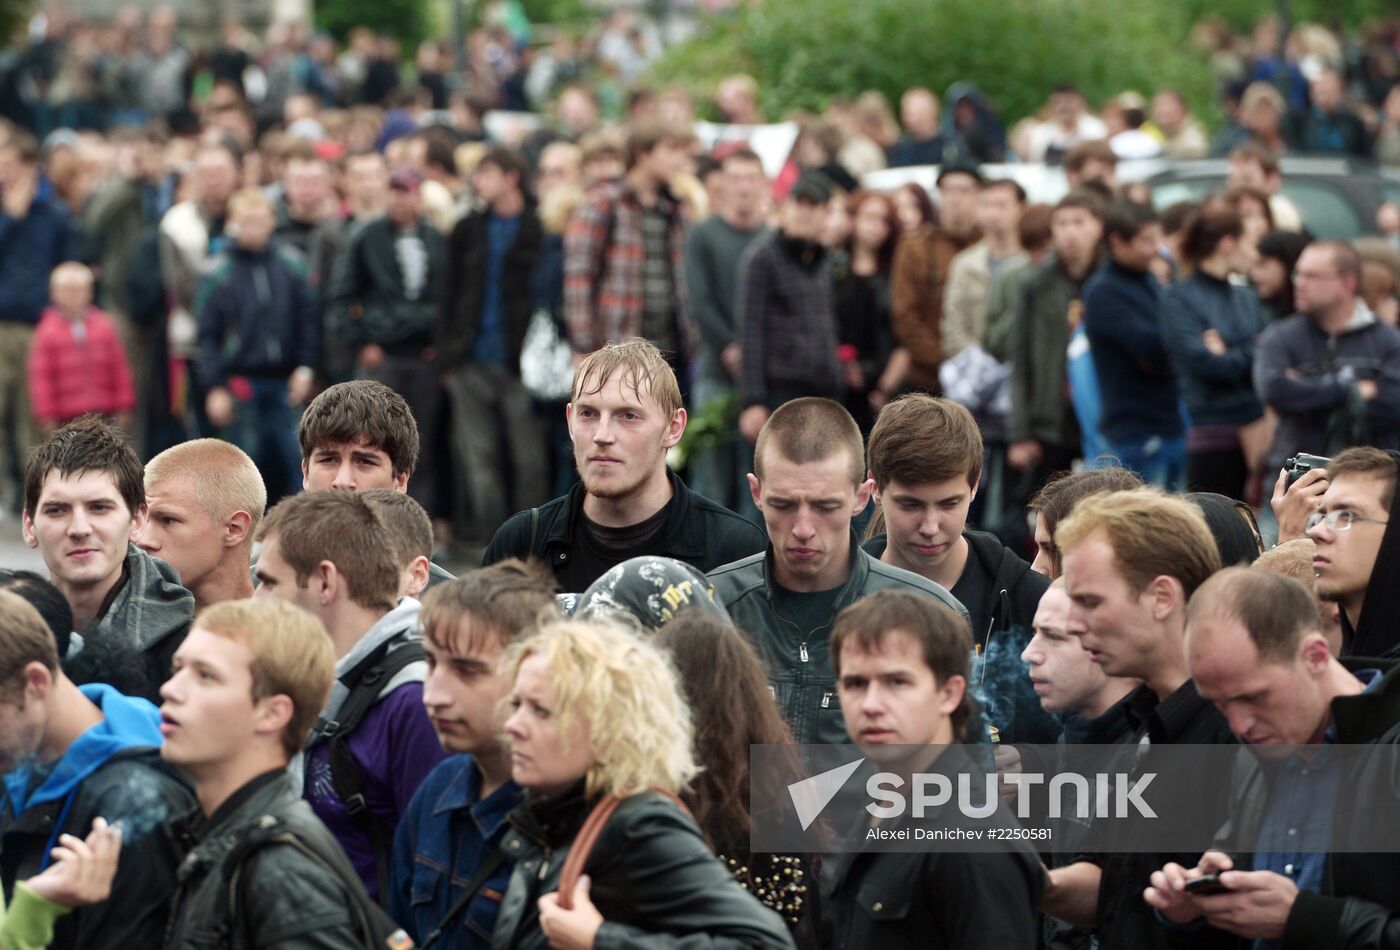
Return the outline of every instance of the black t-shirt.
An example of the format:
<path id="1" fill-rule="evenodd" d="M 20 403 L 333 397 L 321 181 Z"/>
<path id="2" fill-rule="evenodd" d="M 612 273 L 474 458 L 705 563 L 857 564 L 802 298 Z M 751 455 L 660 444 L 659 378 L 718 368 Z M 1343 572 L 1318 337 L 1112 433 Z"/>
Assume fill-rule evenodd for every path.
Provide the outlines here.
<path id="1" fill-rule="evenodd" d="M 772 599 L 773 608 L 786 634 L 794 634 L 799 644 L 799 651 L 806 650 L 814 640 L 822 643 L 819 653 L 825 654 L 839 604 L 844 585 L 826 591 L 812 592 L 795 592 L 787 590 L 774 583 Z"/>
<path id="2" fill-rule="evenodd" d="M 963 571 L 950 592 L 968 610 L 970 627 L 975 646 L 985 647 L 992 618 L 986 611 L 994 580 L 984 569 L 981 562 L 972 550 L 969 542 L 967 558 Z"/>
<path id="3" fill-rule="evenodd" d="M 591 521 L 581 510 L 575 529 L 575 545 L 569 562 L 554 573 L 566 592 L 581 593 L 610 568 L 634 557 L 659 554 L 664 546 L 665 528 L 674 498 L 654 515 L 637 524 L 616 528 L 603 526 Z"/>

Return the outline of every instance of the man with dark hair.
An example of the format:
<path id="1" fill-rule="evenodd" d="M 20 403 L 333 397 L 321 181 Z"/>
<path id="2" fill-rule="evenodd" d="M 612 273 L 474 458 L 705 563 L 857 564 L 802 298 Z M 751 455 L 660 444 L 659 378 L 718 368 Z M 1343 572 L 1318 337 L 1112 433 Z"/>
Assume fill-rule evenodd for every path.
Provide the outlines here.
<path id="1" fill-rule="evenodd" d="M 1152 209 L 1136 203 L 1118 202 L 1109 208 L 1103 223 L 1109 257 L 1084 287 L 1083 319 L 1102 398 L 1100 431 L 1111 454 L 1150 483 L 1176 489 L 1184 483 L 1186 450 L 1179 389 L 1158 320 L 1163 290 L 1149 271 L 1161 241 L 1161 228 Z"/>
<path id="2" fill-rule="evenodd" d="M 970 640 L 967 622 L 946 606 L 911 591 L 880 590 L 840 612 L 831 635 L 829 648 L 848 739 L 884 770 L 900 774 L 936 772 L 961 778 L 976 768 L 958 741 L 973 710 L 968 692 Z M 1022 843 L 1001 851 L 973 854 L 942 850 L 935 845 L 895 853 L 858 847 L 852 855 L 837 855 L 831 874 L 824 877 L 820 906 L 827 946 L 910 948 L 930 945 L 966 948 L 1032 947 L 1036 942 L 1036 905 L 1045 886 L 1045 873 L 1032 848 Z M 916 811 L 914 816 L 883 820 L 879 827 L 894 834 L 922 825 L 963 824 L 967 820 L 953 813 Z M 995 820 L 1013 824 L 1004 804 Z"/>
<path id="3" fill-rule="evenodd" d="M 62 205 L 41 192 L 38 142 L 26 131 L 13 131 L 0 145 L 0 461 L 5 461 L 0 481 L 8 483 L 11 468 L 18 470 L 39 436 L 29 409 L 26 360 L 35 328 L 48 302 L 49 276 L 56 266 L 77 256 L 77 235 Z M 19 464 L 8 462 L 11 444 L 19 452 Z"/>
<path id="4" fill-rule="evenodd" d="M 304 490 L 340 488 L 355 491 L 383 487 L 405 492 L 419 459 L 420 443 L 419 428 L 405 399 L 388 386 L 368 379 L 335 384 L 318 395 L 303 413 L 298 427 Z"/>
<path id="5" fill-rule="evenodd" d="M 1400 564 L 1396 564 L 1400 546 L 1400 523 L 1394 530 L 1390 527 L 1400 463 L 1396 453 L 1362 447 L 1345 449 L 1328 464 L 1325 490 L 1308 522 L 1307 534 L 1317 546 L 1312 562 L 1318 598 L 1341 606 L 1342 655 L 1359 657 L 1392 657 L 1400 653 Z"/>
<path id="6" fill-rule="evenodd" d="M 768 183 L 760 158 L 745 147 L 724 155 L 719 164 L 723 198 L 713 215 L 691 229 L 687 240 L 685 265 L 691 305 L 699 333 L 699 367 L 691 402 L 701 416 L 715 405 L 734 397 L 740 378 L 742 361 L 741 330 L 737 301 L 744 253 L 764 232 Z M 733 510 L 741 510 L 745 464 L 742 444 L 736 441 L 707 448 L 693 456 L 691 467 L 697 491 Z"/>
<path id="7" fill-rule="evenodd" d="M 61 670 L 53 634 L 37 611 L 16 592 L 0 590 L 0 708 L 9 726 L 0 742 L 0 767 L 6 774 L 0 789 L 0 871 L 6 904 L 13 904 L 16 884 L 49 866 L 51 851 L 62 834 L 85 838 L 95 818 L 103 818 L 123 831 L 122 854 L 109 899 L 57 920 L 49 947 L 74 949 L 160 946 L 170 901 L 176 886 L 177 861 L 156 826 L 191 807 L 195 801 L 188 782 L 160 761 L 160 716 L 145 699 L 129 698 L 107 684 L 75 685 Z"/>
<path id="8" fill-rule="evenodd" d="M 94 417 L 83 417 L 56 431 L 35 451 L 25 469 L 22 532 L 27 545 L 40 551 L 54 583 L 70 602 L 76 635 L 64 665 L 76 683 L 106 682 L 128 694 L 154 699 L 194 613 L 194 598 L 167 564 L 151 557 L 133 543 L 142 531 L 147 515 L 142 465 L 118 432 Z"/>
<path id="9" fill-rule="evenodd" d="M 1081 504 L 1056 527 L 1055 540 L 1063 552 L 1064 582 L 1072 603 L 1068 625 L 1106 675 L 1140 679 L 1142 683 L 1126 699 L 1135 745 L 1207 744 L 1233 741 L 1226 719 L 1197 692 L 1188 672 L 1183 646 L 1188 599 L 1220 566 L 1219 552 L 1199 509 L 1188 501 L 1147 488 L 1095 495 L 1091 504 Z M 1153 871 L 1180 856 L 1133 851 L 1125 841 L 1101 854 L 1054 869 L 1041 908 L 1047 914 L 1081 927 L 1096 927 L 1102 947 L 1165 947 L 1168 936 L 1141 898 Z M 1134 776 L 1143 767 L 1139 758 L 1132 767 Z"/>
<path id="10" fill-rule="evenodd" d="M 1201 695 L 1213 701 L 1254 755 L 1242 757 L 1234 775 L 1228 822 L 1212 847 L 1193 865 L 1169 863 L 1153 874 L 1144 898 L 1166 921 L 1189 927 L 1193 944 L 1221 931 L 1261 946 L 1387 946 L 1397 899 L 1397 857 L 1373 845 L 1379 832 L 1371 816 L 1390 814 L 1399 791 L 1390 766 L 1392 752 L 1339 759 L 1322 747 L 1334 744 L 1392 746 L 1400 742 L 1400 672 L 1345 666 L 1331 655 L 1310 594 L 1295 580 L 1269 572 L 1232 567 L 1209 579 L 1192 598 L 1187 619 L 1186 660 Z M 1219 874 L 1223 892 L 1197 897 L 1185 891 L 1187 880 L 1208 873 Z"/>
<path id="11" fill-rule="evenodd" d="M 1276 411 L 1279 422 L 1269 460 L 1274 470 L 1281 468 L 1285 458 L 1300 452 L 1326 455 L 1360 442 L 1382 448 L 1400 448 L 1400 332 L 1380 321 L 1359 295 L 1360 261 L 1356 251 L 1343 241 L 1320 241 L 1309 244 L 1298 258 L 1293 277 L 1297 314 L 1269 325 L 1259 337 L 1254 366 L 1254 386 L 1261 400 Z"/>
<path id="12" fill-rule="evenodd" d="M 946 165 L 940 170 L 937 181 L 940 203 L 938 223 L 927 223 L 918 230 L 903 236 L 897 245 L 890 278 L 891 327 L 898 343 L 910 351 L 911 367 L 907 381 L 910 386 L 940 392 L 938 370 L 944 358 L 941 327 L 943 318 L 945 285 L 955 256 L 979 240 L 977 209 L 983 178 L 975 167 L 967 165 Z"/>
<path id="13" fill-rule="evenodd" d="M 379 899 L 387 892 L 391 841 L 400 818 L 424 777 L 441 758 L 441 751 L 421 706 L 425 669 L 417 629 L 419 602 L 398 595 L 403 572 L 396 541 L 371 502 L 354 492 L 310 491 L 284 500 L 271 510 L 257 531 L 261 547 L 256 568 L 257 598 L 275 598 L 300 606 L 319 618 L 329 634 L 336 658 L 336 683 L 305 753 L 303 794 L 345 850 L 370 895 Z"/>
<path id="14" fill-rule="evenodd" d="M 498 847 L 508 827 L 507 815 L 524 800 L 523 790 L 511 779 L 510 755 L 502 733 L 511 681 L 499 662 L 505 651 L 546 617 L 558 615 L 549 574 L 512 560 L 500 563 L 442 585 L 424 598 L 421 618 L 429 669 L 423 685 L 423 702 L 442 746 L 450 754 L 427 776 L 404 814 L 395 838 L 389 910 L 417 942 L 425 943 L 431 934 L 441 933 L 442 946 L 486 950 L 514 862 Z"/>
<path id="15" fill-rule="evenodd" d="M 1059 722 L 1044 713 L 1033 690 L 1021 655 L 1031 637 L 1035 609 L 1049 582 L 992 534 L 967 529 L 967 515 L 982 479 L 983 443 L 977 424 L 967 409 L 950 400 L 912 393 L 887 405 L 877 419 L 868 442 L 868 468 L 886 533 L 874 536 L 863 546 L 883 562 L 922 576 L 948 590 L 968 611 L 976 652 L 973 694 L 1003 743 L 1052 743 L 1061 731 Z"/>
<path id="16" fill-rule="evenodd" d="M 421 431 L 434 434 L 440 414 L 441 386 L 430 361 L 447 267 L 446 247 L 442 234 L 424 218 L 420 191 L 422 180 L 418 172 L 404 166 L 390 175 L 388 211 L 354 229 L 338 256 L 325 295 L 328 301 L 327 332 L 354 352 L 360 372 L 400 393 L 409 405 Z M 412 494 L 432 512 L 435 508 L 439 459 L 430 456 L 419 464 Z"/>
<path id="17" fill-rule="evenodd" d="M 670 191 L 671 182 L 687 168 L 693 136 L 687 129 L 645 124 L 633 128 L 626 143 L 626 177 L 601 184 L 589 192 L 565 232 L 565 310 L 571 343 L 576 353 L 587 356 L 607 343 L 630 337 L 643 337 L 664 353 L 683 382 L 686 363 L 696 352 L 697 336 L 687 300 L 684 259 L 687 225 L 681 204 Z"/>
<path id="18" fill-rule="evenodd" d="M 300 419 L 298 434 L 302 457 L 303 489 L 310 490 L 334 488 L 358 491 L 380 488 L 406 493 L 420 454 L 420 431 L 407 402 L 398 393 L 379 382 L 359 380 L 331 385 L 313 400 Z M 429 563 L 429 587 L 454 576 L 435 563 Z"/>
<path id="19" fill-rule="evenodd" d="M 1095 195 L 1082 190 L 1072 192 L 1058 203 L 1051 218 L 1053 257 L 1027 272 L 1020 285 L 1009 348 L 1012 365 L 1012 406 L 1008 424 L 1007 462 L 1012 468 L 1026 473 L 1019 495 L 1023 498 L 1050 473 L 1067 469 L 1079 453 L 1079 427 L 1066 395 L 1068 346 L 1083 314 L 1082 288 L 1098 263 L 1103 207 Z"/>
<path id="20" fill-rule="evenodd" d="M 842 608 L 875 591 L 890 588 L 909 590 L 940 600 L 964 617 L 967 611 L 947 590 L 923 577 L 879 561 L 859 547 L 851 520 L 867 507 L 873 485 L 866 477 L 860 429 L 845 408 L 832 400 L 810 397 L 785 403 L 769 416 L 756 442 L 754 471 L 748 478 L 753 501 L 763 516 L 770 541 L 765 550 L 709 572 L 717 592 L 738 628 L 750 634 L 765 661 L 778 702 L 798 743 L 843 743 L 845 736 L 827 642 L 833 620 Z"/>
<path id="21" fill-rule="evenodd" d="M 549 565 L 564 592 L 582 592 L 611 567 L 632 557 L 650 554 L 676 558 L 704 572 L 763 548 L 763 535 L 752 523 L 691 490 L 666 464 L 666 453 L 681 439 L 687 420 L 676 376 L 660 351 L 644 339 L 630 339 L 603 347 L 583 360 L 576 373 L 566 414 L 581 482 L 567 494 L 531 511 L 519 512 L 502 525 L 483 554 L 483 566 L 509 558 L 539 558 Z"/>
<path id="22" fill-rule="evenodd" d="M 837 331 L 830 259 L 819 239 L 831 191 L 829 180 L 819 173 L 806 173 L 792 186 L 780 208 L 777 229 L 752 242 L 741 260 L 736 311 L 740 340 L 739 431 L 750 443 L 755 442 L 770 412 L 792 399 L 807 396 L 839 397 L 842 385 L 837 350 Z"/>
<path id="23" fill-rule="evenodd" d="M 437 367 L 443 375 L 452 410 L 452 446 L 462 511 L 453 513 L 457 529 L 467 537 L 488 539 L 512 511 L 541 504 L 548 496 L 548 468 L 543 439 L 533 417 L 531 399 L 520 379 L 520 354 L 533 311 L 535 297 L 533 276 L 543 236 L 536 208 L 524 190 L 525 165 L 514 152 L 497 147 L 483 156 L 472 175 L 472 186 L 483 207 L 465 216 L 451 231 L 447 251 L 449 265 L 439 321 Z"/>
<path id="24" fill-rule="evenodd" d="M 36 609 L 44 620 L 53 635 L 60 660 L 67 654 L 73 632 L 72 611 L 67 600 L 58 588 L 40 575 L 31 571 L 0 569 L 0 589 L 14 592 Z"/>

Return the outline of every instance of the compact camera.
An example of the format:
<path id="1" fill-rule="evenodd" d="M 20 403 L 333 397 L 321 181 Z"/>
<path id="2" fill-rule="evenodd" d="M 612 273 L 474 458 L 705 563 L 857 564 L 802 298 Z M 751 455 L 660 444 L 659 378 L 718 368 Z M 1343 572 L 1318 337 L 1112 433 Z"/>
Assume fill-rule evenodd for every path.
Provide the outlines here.
<path id="1" fill-rule="evenodd" d="M 1284 468 L 1287 473 L 1287 483 L 1289 487 L 1310 470 L 1317 468 L 1326 468 L 1331 462 L 1330 458 L 1300 453 L 1287 459 L 1284 464 Z"/>

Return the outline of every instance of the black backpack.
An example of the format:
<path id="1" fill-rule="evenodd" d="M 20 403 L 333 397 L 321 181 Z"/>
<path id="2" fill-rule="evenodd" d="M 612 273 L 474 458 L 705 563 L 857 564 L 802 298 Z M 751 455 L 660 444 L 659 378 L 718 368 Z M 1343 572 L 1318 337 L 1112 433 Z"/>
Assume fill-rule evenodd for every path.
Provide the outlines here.
<path id="1" fill-rule="evenodd" d="M 323 741 L 329 744 L 329 762 L 333 790 L 352 820 L 370 839 L 375 862 L 381 904 L 387 904 L 390 890 L 390 866 L 395 829 L 385 824 L 368 805 L 364 792 L 364 776 L 349 747 L 348 740 L 370 709 L 377 703 L 383 687 L 408 666 L 426 658 L 420 641 L 400 636 L 386 641 L 339 678 L 349 691 L 334 720 L 319 719 L 313 730 L 307 753 L 313 745 Z"/>
<path id="2" fill-rule="evenodd" d="M 246 908 L 244 865 L 248 858 L 260 848 L 273 844 L 294 847 L 344 887 L 361 939 L 361 950 L 412 950 L 414 943 L 405 931 L 392 921 L 384 910 L 370 899 L 354 869 L 340 850 L 327 848 L 312 836 L 298 835 L 292 824 L 275 814 L 267 814 L 260 817 L 251 830 L 223 861 L 224 878 L 227 883 L 228 919 L 235 930 L 244 928 L 254 915 Z"/>

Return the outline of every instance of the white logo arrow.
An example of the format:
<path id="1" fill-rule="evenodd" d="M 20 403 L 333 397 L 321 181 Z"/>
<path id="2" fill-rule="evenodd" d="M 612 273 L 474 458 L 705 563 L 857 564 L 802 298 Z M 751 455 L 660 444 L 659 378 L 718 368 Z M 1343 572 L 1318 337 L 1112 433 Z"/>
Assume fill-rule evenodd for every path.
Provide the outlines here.
<path id="1" fill-rule="evenodd" d="M 807 830 L 824 809 L 839 792 L 849 778 L 866 759 L 860 758 L 849 763 L 789 785 L 788 789 L 803 831 Z"/>

